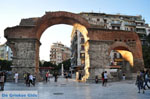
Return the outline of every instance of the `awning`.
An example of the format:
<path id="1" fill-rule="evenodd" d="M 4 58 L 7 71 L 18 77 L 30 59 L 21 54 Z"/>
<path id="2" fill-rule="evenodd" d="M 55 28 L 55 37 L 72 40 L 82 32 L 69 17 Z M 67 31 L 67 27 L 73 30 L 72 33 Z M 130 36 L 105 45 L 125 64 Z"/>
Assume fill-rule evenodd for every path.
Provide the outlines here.
<path id="1" fill-rule="evenodd" d="M 117 65 L 114 65 L 110 66 L 110 69 L 121 69 L 121 66 Z"/>

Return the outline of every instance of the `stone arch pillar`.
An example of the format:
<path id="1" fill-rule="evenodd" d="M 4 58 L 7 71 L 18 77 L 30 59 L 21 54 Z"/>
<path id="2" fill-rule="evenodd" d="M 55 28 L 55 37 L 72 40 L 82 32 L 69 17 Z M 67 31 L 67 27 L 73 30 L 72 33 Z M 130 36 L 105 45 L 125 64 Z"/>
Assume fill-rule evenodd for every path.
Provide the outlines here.
<path id="1" fill-rule="evenodd" d="M 34 32 L 32 31 L 34 27 L 32 26 L 24 27 L 26 26 L 18 26 L 14 27 L 5 29 L 5 36 L 7 40 L 7 45 L 11 47 L 13 51 L 13 55 L 12 68 L 12 73 L 13 71 L 12 78 L 13 78 L 14 73 L 17 72 L 19 73 L 19 79 L 23 79 L 23 73 L 32 73 L 33 75 L 39 71 L 35 69 L 35 67 L 37 63 L 36 61 L 37 57 L 36 51 L 37 51 L 40 44 L 39 40 L 35 38 Z"/>
<path id="2" fill-rule="evenodd" d="M 89 40 L 89 46 L 90 44 L 89 49 L 88 53 L 89 51 L 90 63 L 90 67 L 89 69 L 90 75 L 88 79 L 89 82 L 94 81 L 96 75 L 98 75 L 100 77 L 102 72 L 110 68 L 108 68 L 109 64 L 109 51 L 108 53 L 109 46 L 111 42 L 107 41 L 99 41 Z"/>
<path id="3" fill-rule="evenodd" d="M 14 55 L 13 60 L 13 64 L 12 69 L 13 73 L 18 72 L 20 77 L 18 78 L 23 79 L 22 76 L 23 78 L 23 73 L 30 73 L 35 74 L 35 67 L 37 62 L 36 61 L 36 49 L 37 51 L 36 47 L 38 46 L 38 40 L 34 39 L 16 39 L 12 42 L 14 42 L 14 46 L 16 53 L 16 55 Z M 38 72 L 37 70 L 36 72 Z"/>

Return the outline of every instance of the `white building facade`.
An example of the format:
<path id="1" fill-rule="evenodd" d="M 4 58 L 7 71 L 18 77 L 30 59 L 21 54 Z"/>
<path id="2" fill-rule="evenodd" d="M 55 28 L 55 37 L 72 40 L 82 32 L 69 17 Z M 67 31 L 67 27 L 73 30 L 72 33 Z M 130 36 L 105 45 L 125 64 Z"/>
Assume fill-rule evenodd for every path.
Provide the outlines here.
<path id="1" fill-rule="evenodd" d="M 92 27 L 97 27 L 105 29 L 121 30 L 129 31 L 133 31 L 136 32 L 139 36 L 141 40 L 142 44 L 145 44 L 145 36 L 149 34 L 150 32 L 150 27 L 146 22 L 145 24 L 145 20 L 144 20 L 141 15 L 134 16 L 128 15 L 113 14 L 97 13 L 86 13 L 82 12 L 84 13 L 79 13 L 92 25 L 94 26 Z"/>
<path id="2" fill-rule="evenodd" d="M 57 65 L 60 63 L 61 63 L 66 60 L 70 59 L 71 53 L 70 48 L 69 48 L 65 46 L 60 42 L 56 42 L 58 43 L 53 43 L 52 47 L 51 45 L 50 56 L 50 62 Z"/>
<path id="3" fill-rule="evenodd" d="M 71 41 L 71 53 L 72 51 L 71 56 L 71 65 L 73 68 L 78 67 L 84 68 L 85 64 L 85 57 L 84 42 L 84 38 L 80 31 L 76 30 L 74 32 L 73 30 Z"/>
<path id="4" fill-rule="evenodd" d="M 10 47 L 5 44 L 1 45 L 0 46 L 0 59 L 3 60 L 10 60 L 8 61 L 12 60 L 13 54 L 10 48 Z"/>

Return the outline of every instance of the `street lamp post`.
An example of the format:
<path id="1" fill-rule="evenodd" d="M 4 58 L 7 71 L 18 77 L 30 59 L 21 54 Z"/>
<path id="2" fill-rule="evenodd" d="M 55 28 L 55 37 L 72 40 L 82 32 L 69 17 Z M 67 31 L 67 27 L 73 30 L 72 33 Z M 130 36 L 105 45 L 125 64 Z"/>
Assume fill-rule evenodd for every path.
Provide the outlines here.
<path id="1" fill-rule="evenodd" d="M 63 78 L 64 74 L 64 68 L 62 63 L 61 70 L 61 75 Z"/>

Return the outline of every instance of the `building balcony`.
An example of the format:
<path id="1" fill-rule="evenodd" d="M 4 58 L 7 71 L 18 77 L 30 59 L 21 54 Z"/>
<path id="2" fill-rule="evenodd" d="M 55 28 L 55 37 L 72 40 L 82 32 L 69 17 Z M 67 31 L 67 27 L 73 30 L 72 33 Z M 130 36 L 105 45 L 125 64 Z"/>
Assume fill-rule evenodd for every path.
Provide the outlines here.
<path id="1" fill-rule="evenodd" d="M 141 34 L 146 34 L 146 32 L 145 28 L 136 28 L 136 33 Z"/>
<path id="2" fill-rule="evenodd" d="M 134 21 L 137 23 L 144 23 L 145 21 L 141 19 L 139 19 Z"/>
<path id="3" fill-rule="evenodd" d="M 134 23 L 125 23 L 126 26 L 136 26 L 136 24 Z"/>
<path id="4" fill-rule="evenodd" d="M 111 25 L 114 26 L 120 26 L 121 24 L 122 23 L 118 21 L 116 22 L 111 22 Z"/>
<path id="5" fill-rule="evenodd" d="M 136 31 L 136 33 L 141 34 L 146 34 L 146 32 L 144 31 Z"/>
<path id="6" fill-rule="evenodd" d="M 140 26 L 142 25 L 137 25 L 136 28 L 141 29 L 145 29 L 146 27 L 144 25 Z"/>

